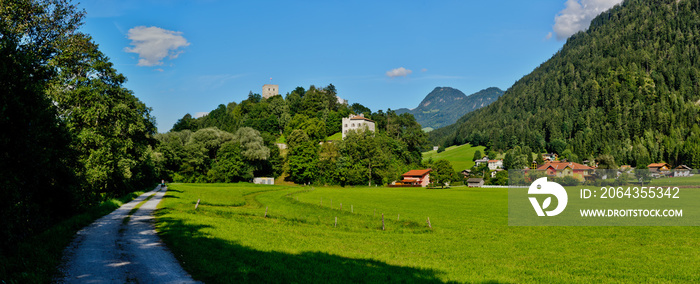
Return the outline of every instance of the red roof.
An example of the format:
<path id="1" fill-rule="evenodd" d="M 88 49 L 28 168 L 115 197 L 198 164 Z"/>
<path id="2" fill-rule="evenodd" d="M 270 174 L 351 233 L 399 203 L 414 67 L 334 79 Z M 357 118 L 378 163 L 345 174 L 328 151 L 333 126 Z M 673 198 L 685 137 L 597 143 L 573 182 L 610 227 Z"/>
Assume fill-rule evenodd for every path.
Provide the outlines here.
<path id="1" fill-rule="evenodd" d="M 351 117 L 350 120 L 363 120 L 371 122 L 375 122 L 374 121 L 364 117 L 365 116 L 361 116 L 357 115 L 358 116 Z"/>
<path id="2" fill-rule="evenodd" d="M 491 163 L 495 163 L 503 160 L 490 160 L 487 162 Z"/>
<path id="3" fill-rule="evenodd" d="M 421 177 L 427 174 L 432 170 L 430 169 L 426 169 L 424 170 L 411 170 L 406 173 L 402 175 L 403 177 L 412 176 L 417 176 Z"/>
<path id="4" fill-rule="evenodd" d="M 670 165 L 666 163 L 653 163 L 648 165 L 648 168 L 660 168 L 666 166 L 668 168 L 670 168 Z"/>
<path id="5" fill-rule="evenodd" d="M 571 162 L 553 161 L 551 162 L 547 162 L 541 166 L 536 169 L 539 170 L 545 170 L 551 167 L 558 171 L 565 169 L 567 166 L 573 170 L 589 170 L 594 169 L 594 168 L 584 165 L 576 163 Z"/>

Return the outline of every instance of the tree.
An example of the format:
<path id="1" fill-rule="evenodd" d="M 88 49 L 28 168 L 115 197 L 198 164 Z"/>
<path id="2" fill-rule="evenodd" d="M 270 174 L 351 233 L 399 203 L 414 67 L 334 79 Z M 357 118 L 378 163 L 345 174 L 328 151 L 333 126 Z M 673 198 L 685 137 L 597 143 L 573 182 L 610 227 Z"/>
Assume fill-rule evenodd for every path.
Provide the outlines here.
<path id="1" fill-rule="evenodd" d="M 443 189 L 445 185 L 457 180 L 458 178 L 455 171 L 452 166 L 450 162 L 444 159 L 440 159 L 433 163 L 432 167 L 432 171 L 430 176 L 434 183 L 440 185 Z"/>
<path id="2" fill-rule="evenodd" d="M 303 184 L 312 182 L 316 180 L 318 158 L 317 143 L 310 139 L 304 131 L 298 129 L 293 131 L 292 131 L 287 140 L 289 147 L 289 152 L 287 156 L 287 160 L 289 179 L 296 183 Z"/>
<path id="3" fill-rule="evenodd" d="M 474 161 L 478 159 L 481 159 L 482 157 L 481 151 L 477 150 L 476 150 L 473 156 L 472 161 Z"/>

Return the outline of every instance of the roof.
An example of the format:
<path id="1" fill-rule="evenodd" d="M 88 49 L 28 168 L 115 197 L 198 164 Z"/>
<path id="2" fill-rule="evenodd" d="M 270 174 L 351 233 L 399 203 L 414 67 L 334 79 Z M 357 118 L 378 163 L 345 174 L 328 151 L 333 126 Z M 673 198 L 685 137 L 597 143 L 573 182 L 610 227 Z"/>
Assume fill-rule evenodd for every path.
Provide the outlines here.
<path id="1" fill-rule="evenodd" d="M 503 160 L 488 160 L 489 163 L 495 163 Z"/>
<path id="2" fill-rule="evenodd" d="M 545 170 L 551 167 L 558 171 L 564 169 L 568 167 L 574 170 L 589 170 L 594 169 L 594 168 L 584 165 L 578 163 L 570 162 L 553 161 L 551 162 L 547 162 L 541 166 L 538 167 L 537 170 Z"/>
<path id="3" fill-rule="evenodd" d="M 669 168 L 670 168 L 670 165 L 666 163 L 653 163 L 648 165 L 648 168 L 660 168 L 665 166 Z"/>
<path id="4" fill-rule="evenodd" d="M 482 182 L 483 180 L 483 178 L 470 178 L 466 181 L 469 183 L 475 182 L 479 183 L 477 182 Z"/>
<path id="5" fill-rule="evenodd" d="M 403 174 L 402 176 L 406 177 L 407 176 L 423 176 L 429 173 L 432 169 L 428 168 L 430 169 L 418 170 L 411 170 Z"/>
<path id="6" fill-rule="evenodd" d="M 681 170 L 691 170 L 691 168 L 685 165 L 680 165 L 674 169 Z"/>
<path id="7" fill-rule="evenodd" d="M 350 117 L 350 120 L 363 120 L 371 122 L 375 122 L 374 121 L 364 117 L 364 116 L 357 115 L 355 116 Z"/>

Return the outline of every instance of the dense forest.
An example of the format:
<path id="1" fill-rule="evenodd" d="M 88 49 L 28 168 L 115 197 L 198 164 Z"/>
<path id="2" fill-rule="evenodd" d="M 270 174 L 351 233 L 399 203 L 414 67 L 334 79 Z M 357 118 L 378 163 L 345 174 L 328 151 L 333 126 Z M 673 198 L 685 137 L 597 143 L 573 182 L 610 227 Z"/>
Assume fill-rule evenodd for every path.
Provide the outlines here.
<path id="1" fill-rule="evenodd" d="M 434 143 L 447 146 L 468 143 L 487 146 L 496 151 L 507 151 L 515 154 L 546 151 L 556 152 L 570 160 L 578 162 L 603 155 L 612 157 L 617 165 L 624 164 L 643 167 L 652 162 L 667 162 L 673 165 L 685 164 L 693 168 L 700 168 L 700 60 L 700 0 L 674 1 L 627 0 L 595 18 L 587 31 L 574 34 L 553 57 L 515 83 L 500 99 L 487 107 L 465 115 L 456 124 L 431 132 L 429 138 Z"/>
<path id="2" fill-rule="evenodd" d="M 189 182 L 218 182 L 249 181 L 254 177 L 277 177 L 285 173 L 286 180 L 298 183 L 353 185 L 385 184 L 397 179 L 410 168 L 421 166 L 421 150 L 426 146 L 427 136 L 411 114 L 398 115 L 392 110 L 372 112 L 369 108 L 357 103 L 350 105 L 338 102 L 336 87 L 331 84 L 323 88 L 312 86 L 307 89 L 299 87 L 284 96 L 278 95 L 266 99 L 257 94 L 249 93 L 248 98 L 238 103 L 221 104 L 207 115 L 197 119 L 187 114 L 175 124 L 169 133 L 155 135 L 160 142 L 156 149 L 160 171 L 169 180 Z M 346 139 L 340 139 L 342 118 L 351 114 L 362 114 L 375 122 L 376 132 L 351 132 Z M 280 150 L 278 143 L 287 145 L 286 149 Z"/>
<path id="3" fill-rule="evenodd" d="M 0 236 L 3 240 L 0 246 L 0 255 L 19 241 L 44 229 L 62 219 L 94 205 L 107 198 L 153 186 L 158 176 L 153 158 L 153 148 L 157 142 L 153 137 L 156 129 L 148 108 L 123 86 L 126 80 L 113 66 L 88 35 L 77 31 L 84 19 L 84 13 L 66 1 L 51 1 L 7 0 L 0 7 L 0 126 L 0 186 L 3 196 L 0 200 Z"/>

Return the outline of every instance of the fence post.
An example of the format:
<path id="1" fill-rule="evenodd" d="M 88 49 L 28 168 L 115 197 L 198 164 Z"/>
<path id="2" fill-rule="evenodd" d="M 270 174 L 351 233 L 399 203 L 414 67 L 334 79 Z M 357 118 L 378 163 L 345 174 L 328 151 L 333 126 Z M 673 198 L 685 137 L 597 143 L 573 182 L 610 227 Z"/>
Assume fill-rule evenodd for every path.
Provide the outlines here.
<path id="1" fill-rule="evenodd" d="M 264 217 L 266 218 L 267 217 L 268 207 L 266 207 L 266 209 Z"/>
<path id="2" fill-rule="evenodd" d="M 432 229 L 431 223 L 429 219 L 429 216 L 427 219 L 427 223 L 430 229 Z"/>
<path id="3" fill-rule="evenodd" d="M 197 209 L 200 202 L 200 200 L 199 198 L 196 204 L 194 209 L 196 210 Z"/>
<path id="4" fill-rule="evenodd" d="M 384 215 L 382 212 L 382 230 L 385 230 L 385 228 Z"/>

